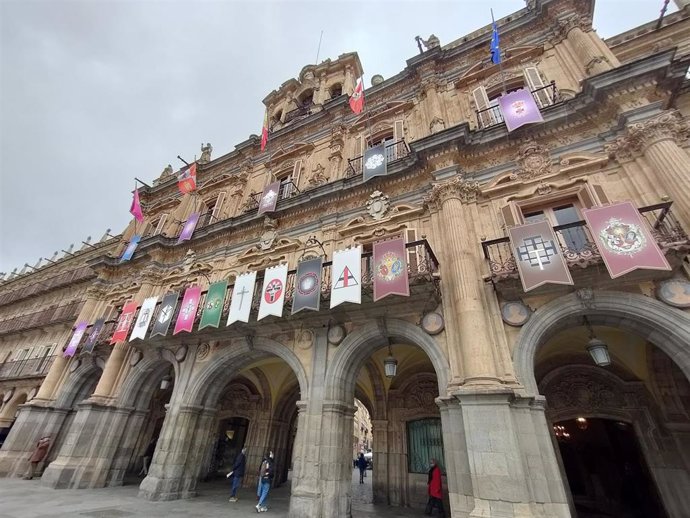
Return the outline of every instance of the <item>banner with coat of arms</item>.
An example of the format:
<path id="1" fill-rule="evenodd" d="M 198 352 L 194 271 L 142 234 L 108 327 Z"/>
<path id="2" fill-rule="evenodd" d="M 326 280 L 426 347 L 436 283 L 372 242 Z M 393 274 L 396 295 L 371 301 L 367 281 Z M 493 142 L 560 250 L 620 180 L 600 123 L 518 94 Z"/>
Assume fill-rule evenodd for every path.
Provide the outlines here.
<path id="1" fill-rule="evenodd" d="M 295 314 L 302 310 L 307 309 L 315 311 L 319 311 L 320 306 L 321 286 L 321 279 L 323 259 L 321 257 L 302 261 L 298 264 L 295 281 L 295 287 L 291 314 Z"/>
<path id="2" fill-rule="evenodd" d="M 651 233 L 646 222 L 631 201 L 627 201 L 611 205 L 582 210 L 585 219 L 612 279 L 638 269 L 671 270 L 670 266 Z"/>
<path id="3" fill-rule="evenodd" d="M 499 97 L 499 104 L 507 129 L 510 132 L 526 124 L 533 123 L 543 122 L 543 118 L 531 92 L 524 89 L 519 89 Z"/>
<path id="4" fill-rule="evenodd" d="M 260 305 L 257 320 L 260 320 L 266 316 L 273 315 L 278 317 L 282 316 L 283 307 L 285 296 L 288 268 L 287 264 L 282 264 L 265 270 L 265 275 L 262 289 L 260 293 Z"/>
<path id="5" fill-rule="evenodd" d="M 409 284 L 405 243 L 404 238 L 400 238 L 373 244 L 373 277 L 374 281 L 373 294 L 373 300 L 377 301 L 391 294 L 409 296 Z"/>
<path id="6" fill-rule="evenodd" d="M 173 333 L 175 335 L 183 331 L 191 332 L 192 330 L 200 300 L 201 290 L 200 286 L 192 286 L 186 290 L 183 299 Z"/>

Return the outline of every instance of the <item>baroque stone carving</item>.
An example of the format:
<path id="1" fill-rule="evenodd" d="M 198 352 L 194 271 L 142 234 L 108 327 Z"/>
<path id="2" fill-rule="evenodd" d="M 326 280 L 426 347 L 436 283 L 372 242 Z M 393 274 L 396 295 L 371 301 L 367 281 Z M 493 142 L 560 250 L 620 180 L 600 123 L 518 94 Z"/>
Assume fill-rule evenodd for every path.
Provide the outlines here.
<path id="1" fill-rule="evenodd" d="M 482 193 L 478 182 L 467 181 L 459 176 L 457 176 L 445 182 L 435 184 L 432 188 L 431 192 L 425 197 L 425 202 L 429 205 L 440 207 L 446 201 L 450 199 L 458 199 L 464 203 L 471 203 L 476 202 L 477 197 Z"/>
<path id="2" fill-rule="evenodd" d="M 277 221 L 269 217 L 265 217 L 264 222 L 264 228 L 265 230 L 260 237 L 259 242 L 259 249 L 265 251 L 270 249 L 273 245 L 278 235 L 276 230 L 278 225 Z"/>
<path id="3" fill-rule="evenodd" d="M 592 22 L 590 18 L 578 14 L 574 14 L 564 19 L 558 20 L 558 28 L 560 32 L 560 36 L 565 38 L 573 29 L 579 29 L 585 32 L 592 31 Z"/>
<path id="4" fill-rule="evenodd" d="M 632 158 L 649 146 L 659 141 L 669 139 L 680 143 L 690 137 L 690 124 L 684 120 L 681 114 L 675 110 L 669 110 L 647 120 L 630 124 L 626 130 L 626 134 L 617 138 L 605 146 L 605 151 L 610 158 L 627 159 Z"/>
<path id="5" fill-rule="evenodd" d="M 429 129 L 432 134 L 436 133 L 445 129 L 445 123 L 443 119 L 439 117 L 434 117 L 430 124 Z"/>
<path id="6" fill-rule="evenodd" d="M 201 145 L 201 155 L 197 162 L 200 164 L 205 164 L 211 161 L 211 154 L 213 149 L 211 144 L 209 143 L 208 143 L 204 146 L 203 142 Z"/>
<path id="7" fill-rule="evenodd" d="M 390 207 L 389 197 L 376 189 L 370 196 L 366 205 L 368 214 L 375 220 L 379 220 L 385 217 Z"/>
<path id="8" fill-rule="evenodd" d="M 514 179 L 529 179 L 545 175 L 552 172 L 551 158 L 547 148 L 533 141 L 529 141 L 520 147 L 516 160 L 518 164 L 518 168 L 510 177 Z"/>
<path id="9" fill-rule="evenodd" d="M 173 174 L 173 169 L 171 164 L 168 164 L 164 169 L 160 175 L 153 183 L 154 186 L 163 183 L 173 177 L 174 173 Z"/>
<path id="10" fill-rule="evenodd" d="M 329 181 L 329 177 L 325 176 L 324 172 L 325 168 L 319 163 L 312 169 L 312 174 L 308 181 L 309 186 L 307 190 L 323 185 Z"/>

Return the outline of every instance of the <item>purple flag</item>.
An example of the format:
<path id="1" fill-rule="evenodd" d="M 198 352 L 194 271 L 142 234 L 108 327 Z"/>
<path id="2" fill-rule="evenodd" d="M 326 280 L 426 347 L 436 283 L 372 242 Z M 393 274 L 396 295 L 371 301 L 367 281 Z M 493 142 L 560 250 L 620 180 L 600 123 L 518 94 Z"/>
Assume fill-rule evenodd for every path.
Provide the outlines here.
<path id="1" fill-rule="evenodd" d="M 73 335 L 67 347 L 64 352 L 63 357 L 70 357 L 74 355 L 79 344 L 84 334 L 88 324 L 89 323 L 84 321 L 77 324 Z"/>
<path id="2" fill-rule="evenodd" d="M 191 332 L 192 330 L 200 300 L 201 290 L 200 286 L 192 286 L 186 290 L 179 312 L 173 334 L 173 336 L 183 331 Z"/>
<path id="3" fill-rule="evenodd" d="M 200 216 L 200 212 L 193 212 L 188 218 L 178 238 L 177 244 L 187 240 L 191 239 L 193 233 L 198 222 Z"/>
<path id="4" fill-rule="evenodd" d="M 543 119 L 535 101 L 530 91 L 522 88 L 499 97 L 499 105 L 509 132 L 514 130 L 525 124 L 543 122 Z"/>

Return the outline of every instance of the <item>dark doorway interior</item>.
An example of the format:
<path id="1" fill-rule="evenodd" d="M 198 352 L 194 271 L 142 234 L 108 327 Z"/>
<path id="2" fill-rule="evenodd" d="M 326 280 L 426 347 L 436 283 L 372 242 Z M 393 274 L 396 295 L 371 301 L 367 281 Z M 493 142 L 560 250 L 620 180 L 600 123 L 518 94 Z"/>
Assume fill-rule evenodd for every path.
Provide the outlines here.
<path id="1" fill-rule="evenodd" d="M 632 426 L 627 423 L 605 419 L 579 419 L 563 421 L 554 424 L 563 462 L 578 518 L 602 518 L 606 517 L 625 518 L 667 518 L 645 460 L 642 454 Z"/>
<path id="2" fill-rule="evenodd" d="M 231 470 L 235 458 L 244 446 L 249 426 L 249 420 L 244 418 L 236 417 L 222 420 L 219 425 L 218 438 L 211 474 L 225 474 Z"/>

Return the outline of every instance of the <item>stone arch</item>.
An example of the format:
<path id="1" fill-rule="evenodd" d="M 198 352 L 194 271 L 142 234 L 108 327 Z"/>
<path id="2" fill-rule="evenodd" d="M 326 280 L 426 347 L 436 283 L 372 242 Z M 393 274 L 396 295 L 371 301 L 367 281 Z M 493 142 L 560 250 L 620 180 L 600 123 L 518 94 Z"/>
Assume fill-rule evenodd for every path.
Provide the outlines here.
<path id="1" fill-rule="evenodd" d="M 513 351 L 513 358 L 517 378 L 528 394 L 534 396 L 539 394 L 535 378 L 535 359 L 538 349 L 551 337 L 566 328 L 582 324 L 582 319 L 585 315 L 592 325 L 614 326 L 641 336 L 658 347 L 676 362 L 687 378 L 690 379 L 690 350 L 687 346 L 690 341 L 690 316 L 651 298 L 636 294 L 617 292 L 596 292 L 588 298 L 581 298 L 576 294 L 570 294 L 556 299 L 539 308 L 521 330 Z"/>
<path id="2" fill-rule="evenodd" d="M 178 364 L 172 353 L 166 349 L 162 349 L 160 357 L 154 358 L 143 358 L 129 373 L 122 385 L 117 401 L 117 406 L 124 407 L 133 407 L 137 409 L 143 409 L 147 407 L 156 388 L 160 382 L 160 379 L 173 367 L 176 378 L 179 373 Z"/>
<path id="3" fill-rule="evenodd" d="M 91 387 L 93 391 L 102 371 L 102 367 L 98 366 L 94 357 L 90 357 L 85 360 L 80 360 L 80 364 L 74 371 L 70 373 L 69 377 L 58 393 L 55 402 L 56 407 L 61 408 L 71 408 L 82 399 L 88 398 L 91 394 L 84 394 Z"/>
<path id="4" fill-rule="evenodd" d="M 195 375 L 183 397 L 184 404 L 210 407 L 214 406 L 225 384 L 214 383 L 218 378 L 227 376 L 230 369 L 238 373 L 247 366 L 256 361 L 270 355 L 279 357 L 289 365 L 298 380 L 301 394 L 308 394 L 308 383 L 306 373 L 298 357 L 286 347 L 275 340 L 263 337 L 253 337 L 253 340 L 247 340 L 242 343 L 235 343 L 221 350 L 203 370 Z"/>
<path id="5" fill-rule="evenodd" d="M 387 346 L 390 338 L 403 343 L 418 346 L 427 354 L 434 368 L 437 378 L 439 389 L 439 394 L 445 395 L 447 390 L 449 367 L 448 361 L 437 342 L 417 326 L 406 321 L 395 319 L 386 319 L 385 332 L 377 322 L 370 323 L 359 328 L 345 338 L 335 354 L 327 370 L 325 392 L 327 400 L 349 400 L 353 392 L 357 374 L 363 363 L 375 351 Z"/>

